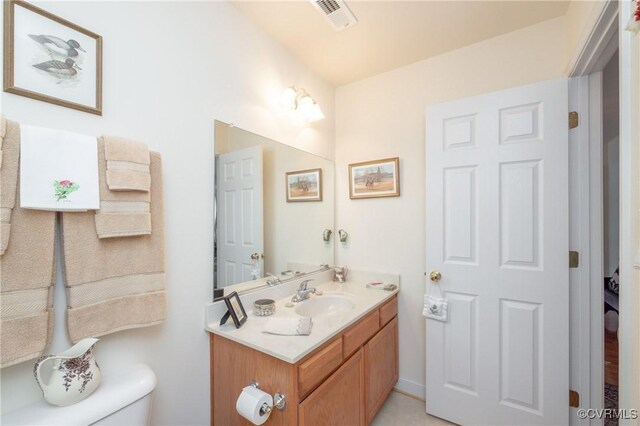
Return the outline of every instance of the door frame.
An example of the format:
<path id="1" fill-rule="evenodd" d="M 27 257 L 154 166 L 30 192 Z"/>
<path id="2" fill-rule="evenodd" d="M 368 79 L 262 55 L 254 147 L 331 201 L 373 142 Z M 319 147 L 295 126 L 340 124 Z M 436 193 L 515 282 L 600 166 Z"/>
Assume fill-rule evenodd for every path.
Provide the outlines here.
<path id="1" fill-rule="evenodd" d="M 579 127 L 570 130 L 569 168 L 570 172 L 570 250 L 579 252 L 579 267 L 570 269 L 570 388 L 579 394 L 580 408 L 604 408 L 603 386 L 604 382 L 603 287 L 601 278 L 603 269 L 603 236 L 602 209 L 603 205 L 602 168 L 601 103 L 600 99 L 602 82 L 601 71 L 589 75 L 571 78 L 569 86 L 569 110 L 579 112 Z M 571 408 L 570 425 L 588 425 L 590 420 L 580 420 L 577 415 L 577 408 Z"/>
<path id="2" fill-rule="evenodd" d="M 577 234 L 575 250 L 580 251 L 580 267 L 573 273 L 578 275 L 577 282 L 589 282 L 588 286 L 583 285 L 575 287 L 577 292 L 571 301 L 572 328 L 571 353 L 572 388 L 580 394 L 581 408 L 603 408 L 604 366 L 603 313 L 603 255 L 602 238 L 603 230 L 602 215 L 604 203 L 602 197 L 602 77 L 600 72 L 618 47 L 620 59 L 620 278 L 630 291 L 620 296 L 620 367 L 619 402 L 621 408 L 638 408 L 640 404 L 640 386 L 637 379 L 640 366 L 640 357 L 631 358 L 640 340 L 637 329 L 640 322 L 637 312 L 640 292 L 637 288 L 639 262 L 640 253 L 636 253 L 638 238 L 633 232 L 638 232 L 638 190 L 633 178 L 638 175 L 638 149 L 632 142 L 632 133 L 638 131 L 633 125 L 633 110 L 631 64 L 631 36 L 624 28 L 632 13 L 632 3 L 607 0 L 592 15 L 588 32 L 569 68 L 569 76 L 573 78 L 570 85 L 570 109 L 580 111 L 580 125 L 573 143 L 580 144 L 570 157 L 570 167 L 577 167 L 570 189 L 571 198 L 579 200 L 579 206 L 571 209 L 571 228 Z M 589 424 L 589 420 L 579 420 L 572 408 L 571 424 Z"/>
<path id="3" fill-rule="evenodd" d="M 640 409 L 640 350 L 640 273 L 640 192 L 638 182 L 640 178 L 640 149 L 637 142 L 640 137 L 640 83 L 637 76 L 640 71 L 640 35 L 633 35 L 623 29 L 632 18 L 636 5 L 629 1 L 620 2 L 620 32 L 619 36 L 620 50 L 620 234 L 620 280 L 622 284 L 620 299 L 619 344 L 620 351 L 619 366 L 619 407 L 629 409 Z M 621 419 L 621 425 L 637 424 L 637 420 Z"/>

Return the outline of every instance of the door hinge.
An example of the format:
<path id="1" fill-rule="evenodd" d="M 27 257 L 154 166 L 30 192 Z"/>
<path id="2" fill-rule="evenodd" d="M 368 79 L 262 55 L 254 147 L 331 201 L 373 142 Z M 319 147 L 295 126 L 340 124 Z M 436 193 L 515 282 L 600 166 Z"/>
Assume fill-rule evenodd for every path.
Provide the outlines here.
<path id="1" fill-rule="evenodd" d="M 578 127 L 579 123 L 579 116 L 578 112 L 574 111 L 570 111 L 572 112 L 569 112 L 569 129 L 572 129 Z"/>
<path id="2" fill-rule="evenodd" d="M 575 251 L 570 251 L 569 254 L 569 267 L 572 268 L 578 268 L 579 266 L 579 252 Z"/>
<path id="3" fill-rule="evenodd" d="M 580 396 L 579 398 L 579 393 L 573 390 L 569 390 L 569 406 L 572 407 L 579 407 L 579 402 Z"/>

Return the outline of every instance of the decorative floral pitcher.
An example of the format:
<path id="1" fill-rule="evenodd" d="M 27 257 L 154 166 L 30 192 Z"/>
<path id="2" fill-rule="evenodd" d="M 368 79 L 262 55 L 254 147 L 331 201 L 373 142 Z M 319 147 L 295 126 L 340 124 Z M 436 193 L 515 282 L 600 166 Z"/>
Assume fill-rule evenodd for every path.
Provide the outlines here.
<path id="1" fill-rule="evenodd" d="M 66 406 L 74 404 L 88 397 L 98 386 L 101 380 L 101 373 L 93 355 L 93 346 L 99 340 L 95 338 L 85 338 L 61 354 L 45 356 L 39 359 L 34 366 L 34 373 L 36 380 L 44 395 L 45 400 L 53 405 Z M 52 373 L 48 383 L 44 383 L 41 372 L 48 360 L 52 362 Z"/>

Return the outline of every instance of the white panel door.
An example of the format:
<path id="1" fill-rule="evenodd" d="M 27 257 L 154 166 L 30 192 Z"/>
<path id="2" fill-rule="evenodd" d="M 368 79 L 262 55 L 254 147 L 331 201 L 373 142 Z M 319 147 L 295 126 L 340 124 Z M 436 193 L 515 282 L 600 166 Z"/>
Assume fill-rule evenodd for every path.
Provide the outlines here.
<path id="1" fill-rule="evenodd" d="M 219 287 L 252 280 L 262 277 L 263 261 L 251 258 L 254 253 L 263 254 L 263 155 L 262 146 L 256 146 L 220 155 L 217 170 L 218 197 L 217 201 L 217 282 Z"/>
<path id="2" fill-rule="evenodd" d="M 427 184 L 427 270 L 441 272 L 440 286 L 449 303 L 449 318 L 447 323 L 426 319 L 426 411 L 459 424 L 514 425 L 568 425 L 569 357 L 568 185 L 568 81 L 560 79 L 459 100 L 433 106 L 427 110 L 426 150 Z"/>

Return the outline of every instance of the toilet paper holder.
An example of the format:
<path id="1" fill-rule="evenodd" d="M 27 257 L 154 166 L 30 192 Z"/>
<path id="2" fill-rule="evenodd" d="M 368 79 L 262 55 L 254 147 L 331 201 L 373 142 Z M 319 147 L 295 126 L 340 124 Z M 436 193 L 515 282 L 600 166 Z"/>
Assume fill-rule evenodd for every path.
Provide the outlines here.
<path id="1" fill-rule="evenodd" d="M 272 411 L 274 407 L 280 410 L 284 409 L 286 405 L 285 395 L 281 393 L 277 392 L 273 395 L 273 406 L 269 406 L 266 402 L 260 409 L 260 415 L 268 414 Z M 248 384 L 256 389 L 260 389 L 258 381 L 253 380 Z"/>

